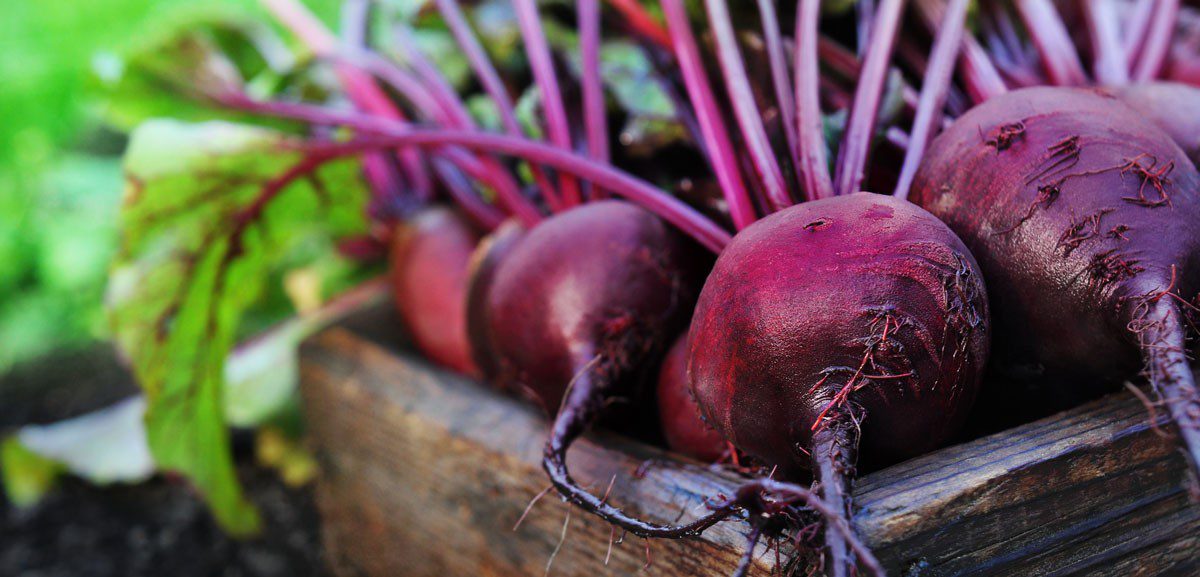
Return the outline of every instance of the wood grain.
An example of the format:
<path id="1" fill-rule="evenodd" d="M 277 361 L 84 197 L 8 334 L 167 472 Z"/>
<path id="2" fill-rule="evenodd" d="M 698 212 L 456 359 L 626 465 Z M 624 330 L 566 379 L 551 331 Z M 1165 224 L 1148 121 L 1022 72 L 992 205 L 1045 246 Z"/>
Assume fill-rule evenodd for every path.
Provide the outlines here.
<path id="1" fill-rule="evenodd" d="M 542 575 L 561 537 L 569 509 L 552 493 L 535 503 L 518 530 L 512 527 L 532 498 L 548 486 L 539 465 L 545 420 L 528 407 L 400 352 L 395 337 L 376 319 L 327 331 L 307 342 L 302 351 L 303 395 L 312 439 L 321 467 L 317 488 L 327 544 L 340 576 Z M 1200 575 L 1200 506 L 1188 504 L 1183 457 L 1155 433 L 1140 402 L 1124 393 L 1022 427 L 949 448 L 866 476 L 856 485 L 857 526 L 893 575 Z M 704 499 L 730 489 L 738 478 L 618 437 L 598 435 L 578 445 L 570 461 L 578 478 L 602 494 L 612 480 L 611 502 L 663 523 L 703 512 Z M 573 512 L 551 570 L 551 575 L 728 575 L 743 551 L 745 523 L 723 522 L 698 540 L 650 543 L 650 567 L 644 542 L 634 537 L 614 546 L 607 566 L 604 561 L 612 532 L 606 524 Z M 760 544 L 753 574 L 808 573 L 811 556 L 783 545 L 781 553 Z M 633 472 L 649 460 L 643 479 Z"/>

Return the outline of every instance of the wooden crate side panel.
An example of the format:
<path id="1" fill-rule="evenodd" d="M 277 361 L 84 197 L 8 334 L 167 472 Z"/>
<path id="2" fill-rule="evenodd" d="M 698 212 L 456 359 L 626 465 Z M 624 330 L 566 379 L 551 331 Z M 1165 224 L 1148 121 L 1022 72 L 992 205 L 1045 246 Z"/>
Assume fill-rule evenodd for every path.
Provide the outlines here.
<path id="1" fill-rule="evenodd" d="M 511 528 L 531 498 L 548 486 L 539 465 L 545 420 L 524 405 L 378 345 L 350 331 L 335 328 L 304 346 L 302 369 L 305 404 L 321 468 L 317 491 L 333 556 L 342 560 L 342 575 L 539 575 L 558 544 L 568 508 L 551 493 L 535 505 L 518 531 Z M 1142 406 L 1129 395 L 1111 397 L 1051 418 L 927 455 L 863 477 L 855 489 L 860 532 L 894 575 L 1143 575 L 1194 574 L 1199 561 L 1200 507 L 1187 503 L 1184 460 L 1170 443 L 1156 435 Z M 660 523 L 703 512 L 703 498 L 730 490 L 737 478 L 621 438 L 600 435 L 580 443 L 571 460 L 576 477 L 601 494 L 612 480 L 612 501 Z M 608 566 L 604 564 L 611 532 L 607 525 L 575 512 L 554 563 L 553 575 L 726 575 L 743 550 L 745 523 L 721 523 L 698 541 L 652 543 L 653 564 L 645 571 L 646 551 L 639 538 L 614 547 Z M 755 574 L 772 574 L 777 556 L 760 544 Z M 795 551 L 785 546 L 778 563 L 787 569 L 798 563 Z M 644 479 L 633 472 L 649 460 Z"/>

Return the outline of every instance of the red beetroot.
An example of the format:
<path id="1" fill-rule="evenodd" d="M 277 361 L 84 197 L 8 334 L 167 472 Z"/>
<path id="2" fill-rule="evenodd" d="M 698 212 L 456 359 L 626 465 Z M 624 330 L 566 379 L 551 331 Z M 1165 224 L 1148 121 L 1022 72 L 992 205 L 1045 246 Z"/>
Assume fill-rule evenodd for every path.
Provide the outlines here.
<path id="1" fill-rule="evenodd" d="M 695 397 L 708 422 L 739 448 L 785 470 L 814 469 L 826 506 L 849 515 L 848 478 L 853 477 L 858 455 L 876 465 L 914 456 L 941 444 L 960 426 L 976 394 L 988 350 L 988 312 L 983 282 L 973 258 L 950 230 L 930 214 L 903 200 L 865 193 L 803 203 L 762 219 L 739 233 L 719 258 L 702 292 L 691 324 L 689 373 Z M 827 539 L 832 573 L 841 574 L 846 555 L 843 544 Z"/>
<path id="2" fill-rule="evenodd" d="M 482 239 L 470 259 L 468 266 L 468 284 L 466 294 L 466 330 L 473 358 L 486 382 L 497 384 L 500 370 L 500 361 L 492 345 L 494 339 L 490 331 L 488 302 L 486 296 L 491 289 L 499 263 L 504 260 L 525 234 L 525 230 L 515 220 L 510 220 Z"/>
<path id="3" fill-rule="evenodd" d="M 433 361 L 463 374 L 479 375 L 478 369 L 473 361 L 466 328 L 466 296 L 469 260 L 479 240 L 479 233 L 454 211 L 439 206 L 423 210 L 398 225 L 394 233 L 390 258 L 390 271 L 396 305 L 418 348 Z"/>
<path id="4" fill-rule="evenodd" d="M 559 407 L 545 448 L 544 465 L 554 486 L 570 501 L 639 535 L 686 536 L 718 521 L 714 518 L 701 527 L 664 528 L 631 518 L 580 487 L 569 474 L 564 455 L 572 442 L 596 420 L 610 399 L 628 390 L 636 370 L 663 352 L 671 335 L 678 334 L 686 323 L 708 260 L 701 248 L 669 224 L 633 204 L 612 200 L 591 202 L 551 217 L 527 232 L 497 264 L 489 289 L 480 294 L 484 304 L 468 307 L 473 311 L 486 311 L 486 317 L 469 323 L 494 354 L 499 384 L 503 387 L 527 391 L 549 410 Z"/>
<path id="5" fill-rule="evenodd" d="M 1170 82 L 1153 82 L 1122 87 L 1115 92 L 1121 100 L 1131 107 L 1143 117 L 1167 133 L 1184 151 L 1194 164 L 1200 165 L 1200 88 L 1186 84 Z"/>
<path id="6" fill-rule="evenodd" d="M 658 377 L 657 396 L 660 422 L 667 444 L 672 450 L 706 462 L 715 462 L 725 454 L 728 445 L 724 438 L 701 418 L 698 406 L 691 392 L 687 376 L 687 335 L 677 339 L 665 358 Z"/>
<path id="7" fill-rule="evenodd" d="M 1062 88 L 1034 88 L 1007 93 L 972 109 L 936 140 L 914 183 L 914 200 L 943 219 L 969 246 L 986 274 L 997 322 L 995 356 L 999 368 L 1049 383 L 1096 389 L 1134 376 L 1140 366 L 1146 370 L 1151 384 L 1169 408 L 1195 465 L 1200 443 L 1200 404 L 1186 356 L 1184 314 L 1200 288 L 1200 237 L 1195 226 L 1200 220 L 1199 175 L 1180 149 L 1161 131 L 1144 121 L 1105 92 Z"/>
<path id="8" fill-rule="evenodd" d="M 550 412 L 560 406 L 569 384 L 574 392 L 600 387 L 612 390 L 629 371 L 647 360 L 653 349 L 664 350 L 667 335 L 676 334 L 687 318 L 702 272 L 703 254 L 694 243 L 649 212 L 623 201 L 605 201 L 587 204 L 552 217 L 525 234 L 496 266 L 490 289 L 484 295 L 489 313 L 485 327 L 499 363 L 499 381 L 527 386 Z"/>

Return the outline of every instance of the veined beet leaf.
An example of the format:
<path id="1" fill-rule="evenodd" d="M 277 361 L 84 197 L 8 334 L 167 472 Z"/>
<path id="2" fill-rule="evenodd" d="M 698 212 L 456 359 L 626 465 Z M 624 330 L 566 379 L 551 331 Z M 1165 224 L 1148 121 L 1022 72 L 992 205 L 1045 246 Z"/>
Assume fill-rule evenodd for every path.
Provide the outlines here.
<path id="1" fill-rule="evenodd" d="M 144 123 L 133 135 L 124 161 L 128 184 L 121 212 L 122 239 L 109 286 L 108 307 L 117 343 L 130 359 L 148 400 L 146 419 L 150 448 L 160 468 L 184 474 L 202 492 L 222 526 L 236 534 L 254 533 L 259 525 L 259 516 L 243 495 L 235 476 L 222 400 L 225 360 L 239 336 L 239 318 L 260 297 L 273 266 L 289 252 L 289 246 L 315 233 L 342 234 L 362 231 L 367 193 L 355 162 L 342 161 L 320 164 L 300 150 L 301 141 L 269 129 L 218 122 L 195 124 L 159 120 Z"/>

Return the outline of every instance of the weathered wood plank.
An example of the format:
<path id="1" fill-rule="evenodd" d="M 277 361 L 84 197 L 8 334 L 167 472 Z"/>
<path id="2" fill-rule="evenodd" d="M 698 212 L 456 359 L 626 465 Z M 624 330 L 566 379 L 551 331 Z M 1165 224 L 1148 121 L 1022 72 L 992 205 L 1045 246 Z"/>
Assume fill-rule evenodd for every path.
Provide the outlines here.
<path id="1" fill-rule="evenodd" d="M 326 540 L 343 575 L 540 575 L 558 543 L 568 508 L 551 495 L 535 504 L 519 530 L 511 529 L 530 499 L 547 486 L 539 465 L 544 421 L 525 406 L 396 351 L 394 336 L 366 325 L 327 331 L 305 345 L 302 356 L 303 391 L 312 437 L 321 465 L 317 496 L 326 524 Z M 857 526 L 894 575 L 1144 575 L 1195 574 L 1200 566 L 1200 507 L 1186 502 L 1183 458 L 1153 432 L 1141 405 L 1129 395 L 1116 395 L 1052 418 L 944 450 L 868 475 L 857 484 Z M 737 477 L 682 461 L 625 439 L 602 435 L 580 444 L 571 459 L 578 478 L 603 492 L 613 477 L 612 501 L 661 522 L 699 512 L 704 498 L 733 487 Z M 553 575 L 726 575 L 742 552 L 744 523 L 721 523 L 698 541 L 652 543 L 653 566 L 642 572 L 647 552 L 639 539 L 614 546 L 609 566 L 604 566 L 610 527 L 576 513 L 571 516 L 566 539 L 554 562 Z M 775 568 L 775 555 L 761 547 L 754 574 L 767 574 Z M 638 480 L 632 472 L 648 459 L 656 460 Z M 781 564 L 789 568 L 795 553 L 785 548 Z"/>

